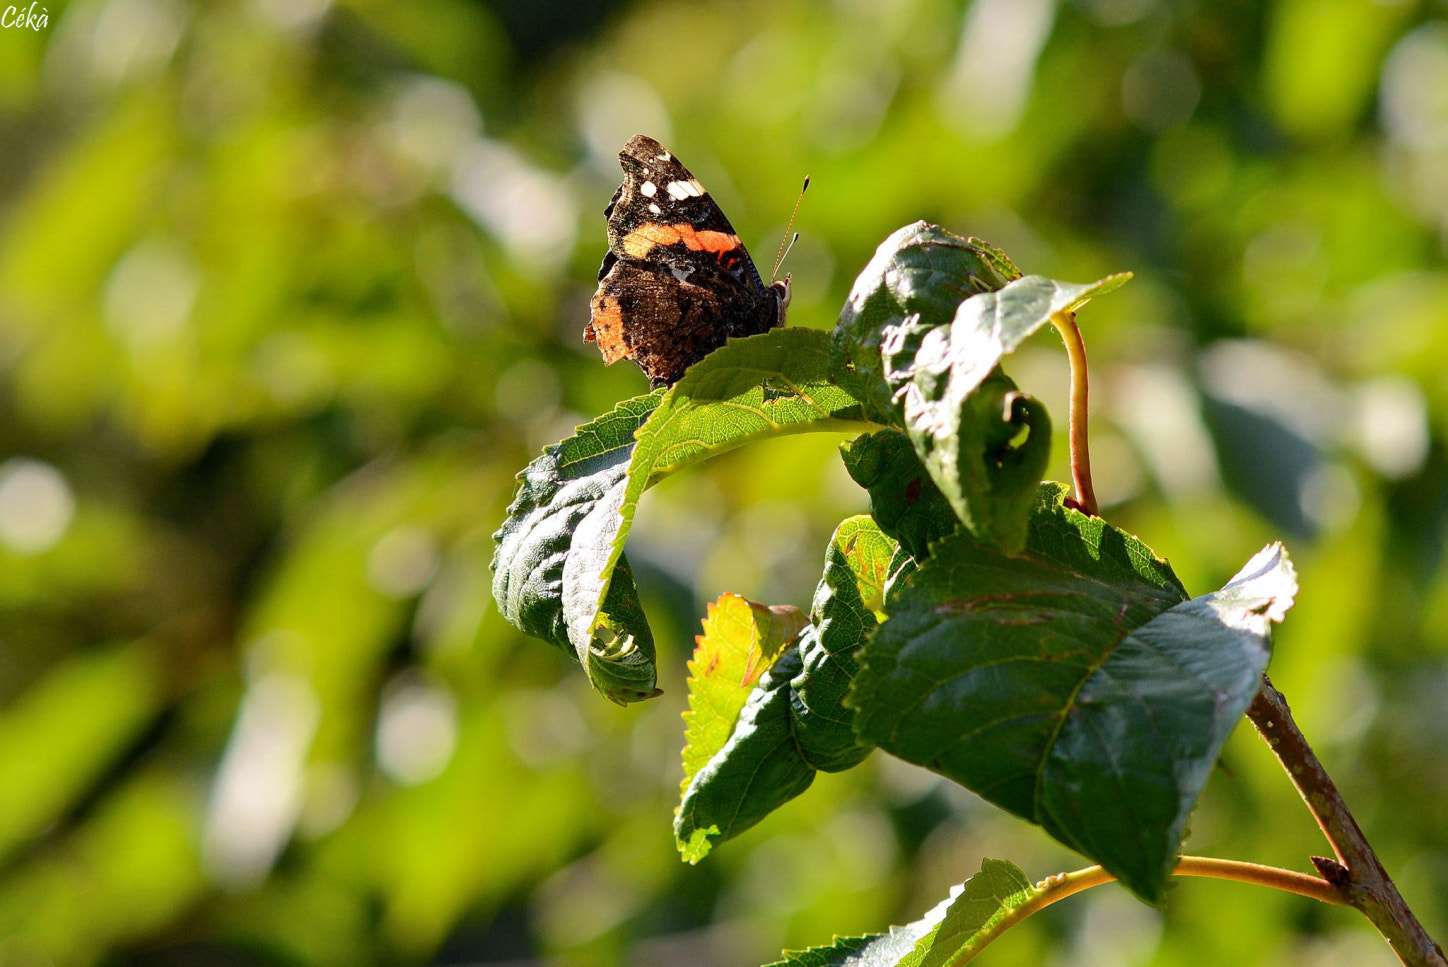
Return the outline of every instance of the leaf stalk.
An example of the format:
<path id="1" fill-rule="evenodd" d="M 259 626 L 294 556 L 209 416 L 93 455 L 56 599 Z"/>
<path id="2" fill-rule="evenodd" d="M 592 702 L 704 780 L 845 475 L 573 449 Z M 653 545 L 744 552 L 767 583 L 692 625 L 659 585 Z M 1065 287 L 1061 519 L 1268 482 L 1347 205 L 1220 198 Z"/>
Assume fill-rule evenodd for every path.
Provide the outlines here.
<path id="1" fill-rule="evenodd" d="M 1182 856 L 1172 875 L 1204 877 L 1250 883 L 1300 895 L 1335 905 L 1349 904 L 1338 889 L 1326 879 L 1295 871 L 1242 861 L 1196 856 Z M 1038 883 L 1034 895 L 993 922 L 951 961 L 950 967 L 959 967 L 975 957 L 977 953 L 1012 926 L 1048 906 L 1088 889 L 1115 881 L 1115 877 L 1098 865 L 1070 872 L 1057 874 Z"/>
<path id="2" fill-rule="evenodd" d="M 1084 341 L 1073 311 L 1053 312 L 1050 318 L 1064 342 L 1070 362 L 1071 382 L 1069 409 L 1069 435 L 1071 470 L 1075 492 L 1075 501 L 1081 511 L 1091 516 L 1099 516 L 1099 509 L 1092 482 L 1088 438 L 1088 367 Z"/>

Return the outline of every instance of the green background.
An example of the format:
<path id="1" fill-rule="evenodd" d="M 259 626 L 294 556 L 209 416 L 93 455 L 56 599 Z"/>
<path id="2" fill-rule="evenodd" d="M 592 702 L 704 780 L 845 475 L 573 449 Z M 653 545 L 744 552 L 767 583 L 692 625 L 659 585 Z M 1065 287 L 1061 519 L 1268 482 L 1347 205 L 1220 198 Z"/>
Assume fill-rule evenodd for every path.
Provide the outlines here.
<path id="1" fill-rule="evenodd" d="M 1025 271 L 1083 282 L 1126 269 L 1137 279 L 1081 313 L 1094 368 L 1093 459 L 1106 515 L 1169 557 L 1192 594 L 1216 588 L 1268 540 L 1286 539 L 1303 580 L 1271 670 L 1409 901 L 1438 938 L 1448 935 L 1448 323 L 1448 14 L 1443 2 L 1082 0 L 548 3 L 97 0 L 49 4 L 43 29 L 0 28 L 0 964 L 510 964 L 734 967 L 920 915 L 989 856 L 1012 860 L 1034 878 L 1084 864 L 1035 829 L 885 755 L 832 777 L 694 868 L 679 863 L 669 827 L 680 778 L 684 664 L 706 600 L 731 590 L 768 603 L 807 605 L 834 523 L 866 508 L 824 434 L 756 446 L 669 481 L 644 498 L 629 550 L 659 642 L 662 698 L 624 710 L 599 699 L 563 653 L 515 634 L 492 607 L 487 561 L 518 470 L 542 447 L 647 385 L 628 363 L 608 370 L 582 341 L 622 141 L 642 131 L 667 143 L 709 188 L 767 271 L 804 173 L 814 177 L 800 217 L 790 325 L 830 328 L 852 280 L 887 233 L 921 217 L 1002 246 Z M 988 950 L 982 964 L 1378 965 L 1396 962 L 1358 915 L 1245 885 L 1190 880 L 1157 912 L 1109 886 L 1050 909 Z M 1191 823 L 1188 851 L 1303 868 L 1325 845 L 1264 745 L 1239 728 Z M 1046 332 L 1012 358 L 1009 372 L 1065 425 L 1065 354 Z M 1063 432 L 1049 475 L 1066 476 Z"/>

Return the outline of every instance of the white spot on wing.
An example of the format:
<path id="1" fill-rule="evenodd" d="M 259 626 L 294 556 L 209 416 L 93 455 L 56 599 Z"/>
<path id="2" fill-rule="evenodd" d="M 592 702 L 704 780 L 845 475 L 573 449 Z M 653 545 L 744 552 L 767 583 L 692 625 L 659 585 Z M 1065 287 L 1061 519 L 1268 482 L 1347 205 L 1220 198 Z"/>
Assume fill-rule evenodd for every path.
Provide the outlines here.
<path id="1" fill-rule="evenodd" d="M 673 160 L 672 154 L 665 150 L 660 153 L 655 160 L 668 162 Z"/>
<path id="2" fill-rule="evenodd" d="M 657 204 L 651 202 L 648 206 L 648 210 L 653 214 L 659 215 L 662 214 L 662 208 Z"/>
<path id="3" fill-rule="evenodd" d="M 692 197 L 699 197 L 705 194 L 701 185 L 695 180 L 687 181 L 672 181 L 666 187 L 670 196 L 679 201 Z"/>
<path id="4" fill-rule="evenodd" d="M 644 181 L 640 186 L 639 190 L 642 195 L 652 198 L 656 195 L 657 189 L 656 185 L 651 181 Z"/>

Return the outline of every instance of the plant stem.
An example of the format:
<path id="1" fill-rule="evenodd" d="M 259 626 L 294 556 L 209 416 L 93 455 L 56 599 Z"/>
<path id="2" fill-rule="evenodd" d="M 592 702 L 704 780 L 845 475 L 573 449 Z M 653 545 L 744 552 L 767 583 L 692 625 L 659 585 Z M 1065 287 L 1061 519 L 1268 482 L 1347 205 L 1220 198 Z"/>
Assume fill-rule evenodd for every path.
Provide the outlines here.
<path id="1" fill-rule="evenodd" d="M 1334 905 L 1345 905 L 1345 901 L 1333 885 L 1326 879 L 1295 871 L 1248 862 L 1207 857 L 1183 856 L 1173 874 L 1179 876 L 1192 876 L 1231 880 L 1255 884 L 1299 895 Z"/>
<path id="2" fill-rule="evenodd" d="M 1196 856 L 1182 856 L 1172 875 L 1222 879 L 1254 884 L 1288 892 L 1336 905 L 1346 905 L 1346 901 L 1332 884 L 1323 878 L 1300 872 L 1243 861 Z M 1058 875 L 1043 882 L 1043 907 L 1087 888 L 1112 881 L 1116 878 L 1097 865 L 1082 870 Z"/>
<path id="3" fill-rule="evenodd" d="M 1262 687 L 1246 713 L 1287 772 L 1334 851 L 1336 858 L 1312 857 L 1312 862 L 1347 904 L 1361 911 L 1385 938 L 1402 963 L 1414 967 L 1448 967 L 1443 949 L 1430 937 L 1402 897 L 1352 815 L 1339 792 L 1294 721 L 1285 699 L 1264 675 Z"/>
<path id="4" fill-rule="evenodd" d="M 1346 901 L 1338 889 L 1328 880 L 1303 873 L 1246 862 L 1206 857 L 1182 856 L 1172 875 L 1205 877 L 1251 883 L 1293 893 L 1334 905 L 1346 905 Z M 1098 865 L 1075 871 L 1054 875 L 1036 884 L 1035 892 L 1028 900 L 1009 910 L 960 953 L 953 965 L 963 964 L 1010 927 L 1046 907 L 1090 888 L 1115 881 L 1115 877 Z"/>
<path id="5" fill-rule="evenodd" d="M 1069 411 L 1069 434 L 1071 467 L 1075 493 L 1075 501 L 1081 511 L 1092 516 L 1099 516 L 1098 506 L 1092 483 L 1088 439 L 1088 367 L 1083 338 L 1072 311 L 1052 313 L 1051 321 L 1060 334 L 1067 350 L 1071 368 L 1071 387 Z"/>

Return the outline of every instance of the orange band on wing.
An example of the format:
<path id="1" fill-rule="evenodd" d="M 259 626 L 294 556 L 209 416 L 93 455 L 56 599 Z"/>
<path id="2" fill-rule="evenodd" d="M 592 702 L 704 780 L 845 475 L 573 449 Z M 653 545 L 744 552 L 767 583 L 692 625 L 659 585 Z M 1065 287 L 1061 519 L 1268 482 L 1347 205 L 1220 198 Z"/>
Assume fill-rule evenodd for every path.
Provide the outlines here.
<path id="1" fill-rule="evenodd" d="M 655 246 L 682 243 L 690 250 L 722 254 L 732 252 L 741 246 L 739 238 L 730 233 L 709 230 L 699 231 L 686 223 L 671 225 L 651 223 L 641 226 L 628 234 L 623 241 L 624 254 L 637 258 L 644 258 Z"/>
<path id="2" fill-rule="evenodd" d="M 692 250 L 699 250 L 717 253 L 731 252 L 741 246 L 740 240 L 736 235 L 715 231 L 696 231 L 689 225 L 676 225 L 672 227 L 678 231 L 685 244 Z"/>
<path id="3" fill-rule="evenodd" d="M 657 245 L 671 245 L 681 241 L 681 235 L 674 227 L 650 222 L 641 226 L 628 234 L 623 241 L 624 254 L 637 258 L 643 258 Z"/>

